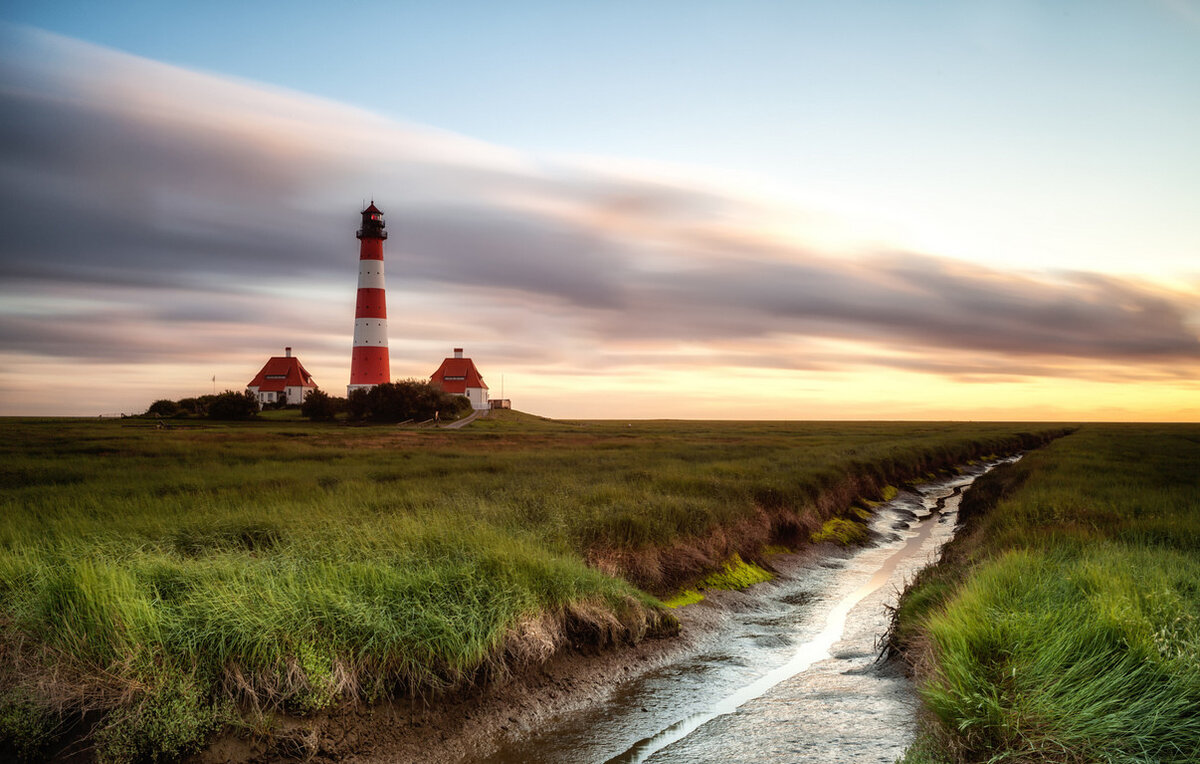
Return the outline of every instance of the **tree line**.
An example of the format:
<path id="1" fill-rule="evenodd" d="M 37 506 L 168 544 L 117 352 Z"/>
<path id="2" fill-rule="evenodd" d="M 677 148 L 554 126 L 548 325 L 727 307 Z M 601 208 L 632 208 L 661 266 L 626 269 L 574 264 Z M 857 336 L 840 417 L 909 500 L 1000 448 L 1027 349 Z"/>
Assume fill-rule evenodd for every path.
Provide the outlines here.
<path id="1" fill-rule="evenodd" d="M 419 422 L 435 419 L 450 421 L 469 411 L 472 406 L 467 398 L 445 392 L 431 382 L 409 379 L 353 390 L 347 398 L 332 396 L 318 388 L 309 392 L 298 407 L 302 416 L 314 421 L 335 421 L 394 423 L 410 421 Z M 152 402 L 143 416 L 157 418 L 203 418 L 228 421 L 249 420 L 257 417 L 260 407 L 256 398 L 250 391 L 240 392 L 228 390 L 215 395 L 206 395 L 175 400 L 162 399 Z M 286 408 L 298 408 L 294 404 Z"/>

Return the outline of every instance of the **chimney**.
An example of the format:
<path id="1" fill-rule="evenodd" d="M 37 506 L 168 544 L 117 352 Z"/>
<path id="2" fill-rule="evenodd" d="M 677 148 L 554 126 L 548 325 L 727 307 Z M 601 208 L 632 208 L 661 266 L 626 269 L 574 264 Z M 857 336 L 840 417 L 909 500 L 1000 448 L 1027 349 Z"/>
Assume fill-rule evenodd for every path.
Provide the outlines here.
<path id="1" fill-rule="evenodd" d="M 292 353 L 291 354 L 292 348 L 290 347 L 285 347 L 285 357 L 286 357 L 290 358 Z"/>
<path id="2" fill-rule="evenodd" d="M 463 358 L 463 348 L 454 348 L 454 357 L 459 359 Z"/>

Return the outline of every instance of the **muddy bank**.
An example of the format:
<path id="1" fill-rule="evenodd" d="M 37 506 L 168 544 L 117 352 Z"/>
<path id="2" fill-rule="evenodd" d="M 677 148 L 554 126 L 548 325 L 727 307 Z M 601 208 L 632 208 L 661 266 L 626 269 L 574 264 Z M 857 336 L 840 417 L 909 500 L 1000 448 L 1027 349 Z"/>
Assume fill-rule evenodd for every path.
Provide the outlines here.
<path id="1" fill-rule="evenodd" d="M 675 611 L 680 627 L 677 637 L 647 638 L 636 644 L 607 649 L 577 645 L 560 650 L 544 663 L 527 667 L 504 678 L 448 696 L 387 701 L 378 704 L 349 706 L 324 715 L 302 718 L 278 716 L 271 733 L 250 739 L 237 735 L 224 735 L 191 761 L 195 764 L 215 764 L 219 762 L 267 762 L 294 759 L 317 761 L 454 763 L 484 758 L 509 741 L 526 737 L 559 715 L 603 704 L 624 684 L 665 665 L 717 633 L 733 612 L 754 596 L 743 592 L 714 591 L 701 603 Z M 790 555 L 779 561 L 781 568 L 798 566 L 824 555 L 841 553 L 835 547 Z"/>
<path id="2" fill-rule="evenodd" d="M 904 492 L 880 508 L 870 523 L 876 542 L 864 547 L 806 559 L 786 559 L 776 579 L 718 604 L 723 622 L 713 634 L 696 640 L 697 648 L 617 688 L 602 706 L 580 713 L 566 714 L 528 739 L 506 745 L 482 764 L 573 764 L 584 761 L 618 764 L 754 760 L 804 762 L 854 761 L 872 764 L 892 764 L 908 743 L 914 726 L 912 690 L 902 673 L 876 661 L 878 639 L 887 628 L 887 614 L 899 591 L 953 533 L 955 509 L 971 474 L 923 485 L 918 492 Z"/>
<path id="3" fill-rule="evenodd" d="M 808 546 L 812 537 L 831 519 L 843 519 L 860 524 L 863 520 L 852 511 L 856 505 L 865 507 L 864 500 L 880 500 L 887 488 L 954 474 L 965 464 L 1035 449 L 1069 432 L 1068 428 L 1013 435 L 996 452 L 981 443 L 963 444 L 958 448 L 929 453 L 903 468 L 898 462 L 850 462 L 838 473 L 829 472 L 812 484 L 797 486 L 786 492 L 768 488 L 756 492 L 753 513 L 727 526 L 719 526 L 702 535 L 681 537 L 669 544 L 591 548 L 585 553 L 588 565 L 660 596 L 667 596 L 719 567 L 723 561 L 735 555 L 757 562 L 763 561 L 763 549 L 778 543 L 797 550 Z"/>
<path id="4" fill-rule="evenodd" d="M 830 545 L 770 557 L 777 579 L 744 592 L 710 591 L 705 601 L 677 610 L 682 634 L 676 639 L 647 639 L 622 649 L 602 651 L 577 645 L 563 648 L 548 661 L 495 682 L 434 701 L 411 700 L 347 709 L 317 719 L 283 720 L 272 734 L 252 743 L 228 737 L 210 749 L 202 761 L 264 761 L 289 757 L 308 757 L 320 761 L 542 762 L 603 761 L 635 742 L 628 761 L 640 761 L 637 752 L 686 710 L 696 728 L 717 717 L 692 707 L 698 698 L 743 693 L 755 674 L 793 649 L 792 642 L 827 634 L 827 644 L 814 645 L 808 662 L 821 661 L 831 649 L 838 655 L 836 666 L 815 672 L 820 692 L 845 697 L 858 685 L 859 699 L 846 704 L 845 717 L 862 727 L 861 708 L 890 728 L 904 727 L 908 688 L 903 676 L 879 677 L 874 661 L 874 639 L 883 620 L 883 600 L 927 560 L 926 542 L 933 535 L 938 545 L 950 534 L 952 516 L 941 514 L 947 496 L 957 497 L 959 489 L 944 481 L 925 490 L 933 499 L 908 491 L 880 509 L 871 524 L 877 543 L 863 549 L 844 549 Z M 894 747 L 859 729 L 862 750 L 881 750 L 894 758 Z M 837 629 L 819 629 L 832 602 L 845 600 Z M 758 707 L 771 703 L 769 687 L 743 698 Z M 700 734 L 686 741 L 683 748 L 715 744 Z M 850 732 L 808 744 L 843 744 Z M 791 726 L 767 716 L 766 730 Z M 866 699 L 858 675 L 872 674 Z M 771 736 L 758 728 L 755 737 L 769 747 Z M 784 703 L 791 714 L 799 701 L 793 697 Z M 722 730 L 732 722 L 722 718 L 713 726 Z M 787 664 L 766 673 L 789 673 Z"/>
<path id="5" fill-rule="evenodd" d="M 628 684 L 696 650 L 740 612 L 752 608 L 762 589 L 749 593 L 713 592 L 705 602 L 676 611 L 682 635 L 675 639 L 650 638 L 614 650 L 600 650 L 586 639 L 557 644 L 544 658 L 449 695 L 389 701 L 371 705 L 352 705 L 323 715 L 300 719 L 278 716 L 249 738 L 226 734 L 193 760 L 203 762 L 234 761 L 271 761 L 298 757 L 318 761 L 415 761 L 452 762 L 481 760 L 512 741 L 530 737 L 557 717 L 577 710 L 602 706 Z M 776 568 L 784 581 L 798 571 L 853 554 L 828 545 L 793 554 L 763 558 L 759 534 L 751 534 L 758 542 L 750 556 Z M 867 486 L 857 478 L 838 488 L 836 501 L 850 504 Z M 901 507 L 889 522 L 893 525 L 915 515 Z M 726 534 L 722 542 L 740 546 L 733 534 Z M 878 536 L 889 535 L 886 526 L 879 527 Z"/>

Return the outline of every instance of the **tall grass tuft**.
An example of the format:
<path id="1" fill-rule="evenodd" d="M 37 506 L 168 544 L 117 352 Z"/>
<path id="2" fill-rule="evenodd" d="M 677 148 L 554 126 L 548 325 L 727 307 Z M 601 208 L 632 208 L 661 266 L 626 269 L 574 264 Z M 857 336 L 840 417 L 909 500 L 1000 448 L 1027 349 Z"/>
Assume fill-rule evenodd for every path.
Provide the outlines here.
<path id="1" fill-rule="evenodd" d="M 1200 745 L 1200 560 L 1197 556 L 1200 427 L 1089 426 L 981 482 L 985 503 L 976 498 L 964 531 L 952 542 L 938 567 L 923 575 L 904 597 L 892 637 L 915 656 L 924 678 L 921 693 L 930 717 L 920 750 L 915 748 L 908 761 L 936 759 L 959 762 L 1038 761 L 1193 762 Z"/>

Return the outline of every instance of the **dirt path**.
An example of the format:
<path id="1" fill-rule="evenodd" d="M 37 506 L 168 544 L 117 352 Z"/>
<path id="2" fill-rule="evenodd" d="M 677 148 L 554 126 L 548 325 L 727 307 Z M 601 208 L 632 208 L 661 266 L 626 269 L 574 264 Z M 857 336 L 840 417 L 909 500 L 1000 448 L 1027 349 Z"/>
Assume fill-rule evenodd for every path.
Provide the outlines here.
<path id="1" fill-rule="evenodd" d="M 446 425 L 441 429 L 459 429 L 474 421 L 479 418 L 488 416 L 489 410 L 484 409 L 482 410 L 474 410 L 473 413 L 466 417 Z"/>

